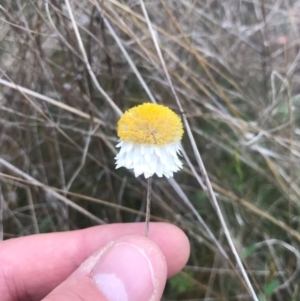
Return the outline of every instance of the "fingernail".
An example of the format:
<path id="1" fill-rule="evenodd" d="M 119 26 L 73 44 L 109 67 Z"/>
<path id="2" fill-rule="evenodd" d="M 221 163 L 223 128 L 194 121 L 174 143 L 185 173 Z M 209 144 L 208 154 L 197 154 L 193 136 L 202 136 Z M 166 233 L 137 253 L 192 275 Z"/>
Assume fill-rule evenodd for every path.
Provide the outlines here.
<path id="1" fill-rule="evenodd" d="M 151 260 L 143 248 L 129 242 L 116 242 L 106 248 L 106 251 L 101 255 L 92 272 L 92 277 L 97 286 L 109 301 L 138 301 L 149 300 L 153 294 L 155 286 L 155 278 Z"/>

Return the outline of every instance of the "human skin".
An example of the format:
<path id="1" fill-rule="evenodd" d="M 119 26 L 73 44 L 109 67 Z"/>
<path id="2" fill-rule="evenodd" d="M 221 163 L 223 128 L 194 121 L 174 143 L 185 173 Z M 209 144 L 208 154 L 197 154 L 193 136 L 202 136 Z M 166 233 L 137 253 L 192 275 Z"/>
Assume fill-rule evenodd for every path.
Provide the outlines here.
<path id="1" fill-rule="evenodd" d="M 149 239 L 144 237 L 145 223 L 129 223 L 127 224 L 119 224 L 103 225 L 81 230 L 65 232 L 35 235 L 7 240 L 0 243 L 0 291 L 1 301 L 29 301 L 41 300 L 46 297 L 46 300 L 63 300 L 52 296 L 62 294 L 70 288 L 70 283 L 80 283 L 75 294 L 80 296 L 80 290 L 84 289 L 85 281 L 79 268 L 86 259 L 112 241 L 125 240 L 139 241 L 138 244 L 151 246 L 161 252 L 166 268 L 166 277 L 171 277 L 180 271 L 186 263 L 190 252 L 188 239 L 180 229 L 172 225 L 164 223 L 150 223 Z M 97 293 L 93 281 L 86 281 L 86 288 L 92 293 L 94 288 L 96 297 Z M 165 278 L 162 272 L 158 277 L 162 288 L 159 294 L 162 294 Z M 92 300 L 92 298 L 83 299 L 79 296 L 77 300 Z M 107 300 L 104 296 L 97 300 Z M 154 300 L 159 300 L 159 295 Z"/>

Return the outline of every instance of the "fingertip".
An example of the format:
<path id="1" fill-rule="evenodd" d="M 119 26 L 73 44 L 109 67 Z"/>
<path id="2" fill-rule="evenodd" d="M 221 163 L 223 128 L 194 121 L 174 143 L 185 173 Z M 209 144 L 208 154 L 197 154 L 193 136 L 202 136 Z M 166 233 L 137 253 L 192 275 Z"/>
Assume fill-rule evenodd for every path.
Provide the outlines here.
<path id="1" fill-rule="evenodd" d="M 167 223 L 151 223 L 150 225 L 149 238 L 153 240 L 160 248 L 165 255 L 167 263 L 168 269 L 168 278 L 173 276 L 179 272 L 186 264 L 189 258 L 190 252 L 190 244 L 187 235 L 178 227 L 174 225 Z"/>

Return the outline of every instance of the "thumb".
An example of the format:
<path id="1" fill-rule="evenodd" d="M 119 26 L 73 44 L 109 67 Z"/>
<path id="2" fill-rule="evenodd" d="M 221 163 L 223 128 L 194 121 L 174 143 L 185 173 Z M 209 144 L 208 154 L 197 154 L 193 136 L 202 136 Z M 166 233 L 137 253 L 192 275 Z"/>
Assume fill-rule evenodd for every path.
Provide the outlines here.
<path id="1" fill-rule="evenodd" d="M 167 266 L 165 258 L 163 254 L 156 244 L 144 236 L 128 235 L 119 238 L 109 243 L 90 257 L 68 278 L 51 292 L 44 300 L 45 301 L 118 301 L 160 301 L 163 292 L 167 276 Z"/>

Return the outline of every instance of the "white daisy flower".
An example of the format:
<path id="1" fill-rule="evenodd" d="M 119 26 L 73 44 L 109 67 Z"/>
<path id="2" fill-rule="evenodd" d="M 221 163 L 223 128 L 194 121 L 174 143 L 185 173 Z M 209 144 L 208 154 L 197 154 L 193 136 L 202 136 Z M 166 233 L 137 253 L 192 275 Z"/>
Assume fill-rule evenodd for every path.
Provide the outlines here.
<path id="1" fill-rule="evenodd" d="M 119 154 L 115 157 L 116 161 L 116 168 L 125 167 L 134 171 L 136 177 L 142 174 L 147 178 L 155 174 L 159 177 L 166 176 L 167 178 L 172 177 L 174 173 L 182 168 L 182 163 L 178 157 L 181 149 L 181 145 L 180 141 L 183 134 L 183 129 L 181 119 L 171 110 L 166 106 L 150 103 L 144 103 L 144 104 L 134 107 L 125 112 L 118 122 L 118 135 L 120 140 L 116 147 L 120 148 Z"/>

